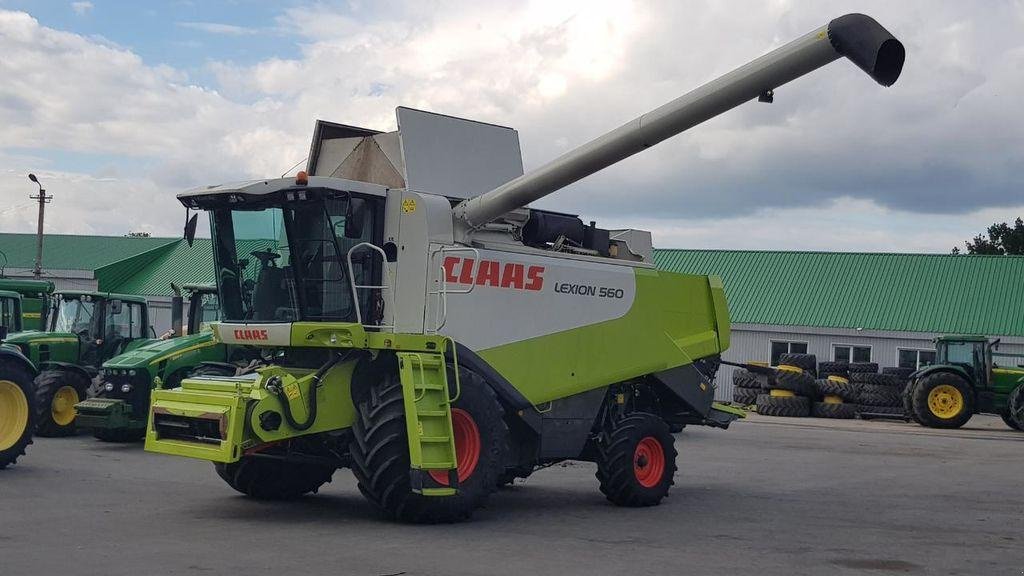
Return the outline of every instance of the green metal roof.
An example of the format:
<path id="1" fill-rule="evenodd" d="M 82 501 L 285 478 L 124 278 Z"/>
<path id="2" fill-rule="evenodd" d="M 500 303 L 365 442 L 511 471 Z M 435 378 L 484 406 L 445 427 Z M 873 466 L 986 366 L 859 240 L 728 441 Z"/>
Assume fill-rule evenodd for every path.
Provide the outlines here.
<path id="1" fill-rule="evenodd" d="M 1024 257 L 923 254 L 801 252 L 657 249 L 653 256 L 659 268 L 678 272 L 720 275 L 724 281 L 732 321 L 736 323 L 824 327 L 841 327 L 899 331 L 1024 336 Z"/>
<path id="2" fill-rule="evenodd" d="M 205 238 L 195 238 L 192 248 L 183 240 L 178 241 L 173 248 L 162 253 L 142 268 L 120 282 L 105 286 L 104 289 L 119 292 L 152 295 L 172 295 L 171 282 L 182 286 L 189 284 L 204 284 L 209 285 L 214 283 L 214 269 L 211 239 Z M 272 240 L 239 240 L 238 245 L 239 254 L 246 254 L 252 251 L 268 249 L 276 242 Z M 249 258 L 251 270 L 256 258 Z"/>
<path id="3" fill-rule="evenodd" d="M 78 270 L 95 270 L 177 242 L 178 238 L 157 238 L 94 236 L 53 234 L 45 234 L 44 239 L 43 269 Z M 6 268 L 33 268 L 36 250 L 36 234 L 0 233 L 0 250 L 7 258 Z M 1 265 L 4 257 L 0 257 Z"/>

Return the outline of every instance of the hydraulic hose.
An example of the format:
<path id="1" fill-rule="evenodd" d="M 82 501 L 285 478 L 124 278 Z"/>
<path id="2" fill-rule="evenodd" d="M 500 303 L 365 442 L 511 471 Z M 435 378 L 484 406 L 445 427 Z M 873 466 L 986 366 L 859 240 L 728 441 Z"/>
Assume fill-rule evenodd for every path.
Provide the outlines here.
<path id="1" fill-rule="evenodd" d="M 282 405 L 284 418 L 290 427 L 301 432 L 309 429 L 316 420 L 318 407 L 317 392 L 323 378 L 329 370 L 348 357 L 348 353 L 344 354 L 333 353 L 331 358 L 313 375 L 310 387 L 310 397 L 307 412 L 307 417 L 304 422 L 300 423 L 296 421 L 292 413 L 289 401 L 281 385 L 278 377 L 273 377 L 266 388 L 277 396 Z"/>

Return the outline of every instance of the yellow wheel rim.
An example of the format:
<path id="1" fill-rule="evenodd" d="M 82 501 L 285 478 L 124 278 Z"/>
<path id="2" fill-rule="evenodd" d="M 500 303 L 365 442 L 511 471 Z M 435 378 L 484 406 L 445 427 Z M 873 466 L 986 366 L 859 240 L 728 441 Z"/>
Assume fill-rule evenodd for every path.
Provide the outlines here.
<path id="1" fill-rule="evenodd" d="M 934 387 L 929 393 L 927 401 L 931 413 L 936 417 L 942 419 L 950 419 L 955 417 L 961 413 L 964 408 L 964 399 L 962 394 L 959 389 L 951 385 L 945 384 Z"/>
<path id="2" fill-rule="evenodd" d="M 779 365 L 776 370 L 798 373 L 802 373 L 804 370 L 798 367 L 789 365 Z"/>
<path id="3" fill-rule="evenodd" d="M 826 378 L 829 380 L 841 384 L 849 384 L 849 379 L 839 376 L 835 375 L 831 375 Z"/>
<path id="4" fill-rule="evenodd" d="M 789 390 L 775 389 L 770 389 L 770 396 L 777 397 L 794 397 L 795 393 Z"/>
<path id="5" fill-rule="evenodd" d="M 844 402 L 841 397 L 837 395 L 826 395 L 824 398 L 824 403 L 831 404 L 840 404 Z"/>
<path id="6" fill-rule="evenodd" d="M 20 387 L 10 380 L 0 380 L 0 450 L 7 450 L 16 444 L 24 433 L 29 421 L 29 409 L 27 399 Z"/>
<path id="7" fill-rule="evenodd" d="M 79 396 L 76 390 L 71 386 L 63 386 L 57 390 L 53 397 L 51 404 L 51 412 L 53 421 L 60 426 L 65 426 L 71 424 L 75 418 L 76 414 L 75 406 L 79 401 Z"/>

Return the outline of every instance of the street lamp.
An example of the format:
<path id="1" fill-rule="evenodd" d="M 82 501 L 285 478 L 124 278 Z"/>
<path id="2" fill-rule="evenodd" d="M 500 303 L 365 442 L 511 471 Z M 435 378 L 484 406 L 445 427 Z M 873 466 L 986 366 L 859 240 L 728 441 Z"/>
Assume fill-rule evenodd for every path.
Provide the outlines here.
<path id="1" fill-rule="evenodd" d="M 39 190 L 38 194 L 34 196 L 30 195 L 31 199 L 38 200 L 39 204 L 37 232 L 37 252 L 33 272 L 34 278 L 39 279 L 42 273 L 43 235 L 43 228 L 45 204 L 50 202 L 53 196 L 47 196 L 46 192 L 41 185 L 38 179 L 34 174 L 30 173 L 29 178 L 32 182 L 37 184 Z"/>

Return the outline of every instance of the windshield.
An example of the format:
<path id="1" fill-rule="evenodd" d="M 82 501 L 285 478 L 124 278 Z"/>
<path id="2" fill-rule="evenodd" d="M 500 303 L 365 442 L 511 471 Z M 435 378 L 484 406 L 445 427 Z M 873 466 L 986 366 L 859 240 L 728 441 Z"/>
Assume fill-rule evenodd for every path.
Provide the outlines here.
<path id="1" fill-rule="evenodd" d="M 262 205 L 216 209 L 211 212 L 211 229 L 213 236 L 218 289 L 222 297 L 221 312 L 224 321 L 285 322 L 300 320 L 325 321 L 355 321 L 355 314 L 345 255 L 352 246 L 371 238 L 371 225 L 362 226 L 362 237 L 354 239 L 344 237 L 347 195 L 287 203 L 282 206 Z M 358 284 L 366 284 L 372 269 L 372 258 L 367 260 L 365 251 L 353 260 Z M 367 211 L 359 217 L 371 219 Z"/>
<path id="2" fill-rule="evenodd" d="M 54 317 L 53 332 L 68 332 L 76 334 L 87 333 L 91 332 L 94 310 L 94 301 L 82 301 L 79 297 L 68 296 L 55 299 L 56 312 Z"/>
<path id="3" fill-rule="evenodd" d="M 975 346 L 975 342 L 948 342 L 945 346 L 941 346 L 939 350 L 939 362 L 945 364 L 960 364 L 973 365 L 974 360 L 973 357 Z"/>
<path id="4" fill-rule="evenodd" d="M 216 294 L 210 293 L 196 293 L 191 296 L 190 309 L 191 315 L 189 333 L 196 333 L 209 329 L 209 324 L 218 320 L 220 316 L 218 299 Z"/>

